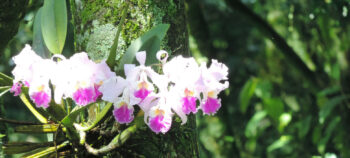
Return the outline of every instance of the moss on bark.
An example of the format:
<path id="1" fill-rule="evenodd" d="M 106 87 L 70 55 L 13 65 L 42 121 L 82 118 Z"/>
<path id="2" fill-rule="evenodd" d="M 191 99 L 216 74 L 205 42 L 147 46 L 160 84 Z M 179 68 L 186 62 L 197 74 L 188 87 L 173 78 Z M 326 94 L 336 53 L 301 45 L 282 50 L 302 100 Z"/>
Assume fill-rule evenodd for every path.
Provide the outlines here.
<path id="1" fill-rule="evenodd" d="M 169 30 L 161 45 L 161 48 L 175 54 L 189 55 L 188 42 L 188 35 L 186 27 L 184 0 L 130 0 L 128 12 L 119 41 L 117 53 L 123 53 L 131 41 L 135 39 L 157 24 L 166 23 L 170 24 Z M 75 29 L 76 45 L 77 51 L 87 51 L 92 59 L 97 60 L 106 59 L 113 42 L 121 14 L 122 0 L 87 0 L 81 1 L 71 0 L 73 19 L 75 23 Z M 195 116 L 191 114 L 186 125 L 180 126 L 181 122 L 179 118 L 174 118 L 171 130 L 166 134 L 155 134 L 145 125 L 139 129 L 137 133 L 132 136 L 130 140 L 120 148 L 107 155 L 114 156 L 118 156 L 123 155 L 135 157 L 198 157 L 197 138 Z M 112 130 L 112 126 L 122 130 L 125 126 L 115 126 L 115 120 L 111 121 L 107 121 L 104 125 L 100 126 L 100 131 L 105 130 Z M 108 137 L 105 141 L 101 141 L 100 146 L 108 142 Z M 95 137 L 89 134 L 87 140 L 91 140 Z"/>

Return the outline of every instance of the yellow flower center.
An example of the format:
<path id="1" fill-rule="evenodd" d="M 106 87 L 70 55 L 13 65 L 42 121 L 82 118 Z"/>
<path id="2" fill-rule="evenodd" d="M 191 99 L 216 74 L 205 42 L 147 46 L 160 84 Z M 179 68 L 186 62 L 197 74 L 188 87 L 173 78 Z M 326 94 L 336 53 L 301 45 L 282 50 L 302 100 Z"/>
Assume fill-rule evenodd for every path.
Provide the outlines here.
<path id="1" fill-rule="evenodd" d="M 214 98 L 215 96 L 215 92 L 213 91 L 209 91 L 208 93 L 208 97 Z"/>
<path id="2" fill-rule="evenodd" d="M 155 109 L 155 114 L 158 115 L 164 115 L 165 114 L 164 110 L 158 109 L 156 111 Z"/>
<path id="3" fill-rule="evenodd" d="M 194 92 L 189 90 L 186 88 L 184 92 L 186 94 L 184 95 L 188 97 L 189 96 L 193 96 L 194 94 Z"/>

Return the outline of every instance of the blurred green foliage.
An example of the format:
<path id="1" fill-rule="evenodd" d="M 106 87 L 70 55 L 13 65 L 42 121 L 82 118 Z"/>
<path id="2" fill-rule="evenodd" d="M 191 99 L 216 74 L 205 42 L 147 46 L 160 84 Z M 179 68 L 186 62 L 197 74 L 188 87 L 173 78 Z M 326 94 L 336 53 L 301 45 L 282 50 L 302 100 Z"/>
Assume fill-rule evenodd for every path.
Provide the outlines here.
<path id="1" fill-rule="evenodd" d="M 348 53 L 350 49 L 350 21 L 349 14 L 350 0 L 316 0 L 312 1 L 298 0 L 282 0 L 268 1 L 246 0 L 241 1 L 248 9 L 261 18 L 275 31 L 282 37 L 306 66 L 314 75 L 304 75 L 298 65 L 293 64 L 294 58 L 289 58 L 285 54 L 286 50 L 278 46 L 276 42 L 259 21 L 252 20 L 252 16 L 243 11 L 226 4 L 224 0 L 188 0 L 186 6 L 190 36 L 191 51 L 198 61 L 210 61 L 213 57 L 227 64 L 230 70 L 229 76 L 230 88 L 221 94 L 222 102 L 222 109 L 213 117 L 204 117 L 200 112 L 197 116 L 198 137 L 201 157 L 245 157 L 249 158 L 262 157 L 316 157 L 345 157 L 350 157 L 350 138 L 348 134 L 350 130 L 349 100 L 350 88 L 350 74 Z M 33 34 L 32 30 L 35 12 L 41 3 L 31 3 L 22 20 L 16 36 L 12 39 L 0 57 L 0 71 L 9 74 L 14 66 L 10 58 L 21 50 L 25 43 L 31 43 Z M 18 120 L 36 120 L 21 102 L 10 94 L 5 94 L 0 103 L 5 105 L 5 117 Z M 25 140 L 36 141 L 51 138 L 41 135 L 34 137 L 29 137 L 23 134 L 13 134 L 13 127 L 7 126 L 11 141 Z M 64 49 L 62 53 L 67 53 L 70 49 Z M 0 138 L 6 138 L 2 132 Z"/>
<path id="2" fill-rule="evenodd" d="M 317 1 L 288 0 L 267 1 L 245 0 L 230 2 L 244 4 L 248 10 L 229 5 L 223 0 L 187 0 L 187 10 L 191 38 L 190 42 L 193 55 L 201 61 L 216 58 L 225 63 L 229 66 L 230 89 L 221 95 L 222 99 L 222 108 L 215 117 L 203 117 L 198 115 L 198 123 L 201 157 L 277 157 L 350 157 L 349 116 L 349 59 L 347 55 L 349 51 L 350 30 L 348 10 L 350 6 L 350 1 L 321 0 Z M 283 38 L 284 42 L 286 42 L 314 75 L 304 75 L 300 69 L 300 65 L 294 65 L 292 59 L 285 54 L 287 50 L 280 47 L 260 21 L 254 20 L 254 16 L 258 16 Z M 249 11 L 255 14 L 250 16 Z"/>

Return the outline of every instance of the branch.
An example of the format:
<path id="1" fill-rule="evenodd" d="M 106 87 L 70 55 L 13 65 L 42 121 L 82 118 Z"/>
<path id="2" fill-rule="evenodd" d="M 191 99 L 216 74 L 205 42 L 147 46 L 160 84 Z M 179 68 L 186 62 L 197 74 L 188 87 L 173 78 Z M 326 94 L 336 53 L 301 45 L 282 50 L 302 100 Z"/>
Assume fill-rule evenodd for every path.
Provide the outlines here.
<path id="1" fill-rule="evenodd" d="M 308 78 L 311 82 L 311 84 L 322 85 L 322 81 L 321 80 L 317 80 L 315 73 L 308 68 L 307 66 L 301 59 L 297 54 L 287 43 L 282 36 L 277 33 L 268 23 L 246 6 L 239 0 L 225 0 L 228 6 L 232 9 L 238 10 L 238 11 L 246 16 L 250 19 L 250 21 L 259 26 L 258 28 L 261 32 L 265 33 L 268 37 L 275 45 L 277 47 L 282 51 L 287 58 L 288 60 L 286 61 L 291 61 L 291 64 L 301 70 L 302 74 Z"/>

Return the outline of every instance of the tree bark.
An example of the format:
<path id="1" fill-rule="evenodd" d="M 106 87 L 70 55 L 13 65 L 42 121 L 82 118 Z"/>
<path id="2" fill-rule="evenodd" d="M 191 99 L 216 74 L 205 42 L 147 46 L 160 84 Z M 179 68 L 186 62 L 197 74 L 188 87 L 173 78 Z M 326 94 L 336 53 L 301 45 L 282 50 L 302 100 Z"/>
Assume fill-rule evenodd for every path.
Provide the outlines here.
<path id="1" fill-rule="evenodd" d="M 119 39 L 119 44 L 117 50 L 117 61 L 132 41 L 157 24 L 166 23 L 170 24 L 170 27 L 165 38 L 161 43 L 161 48 L 171 53 L 176 54 L 189 55 L 188 40 L 188 35 L 186 27 L 184 0 L 171 0 L 167 1 L 157 0 L 130 0 L 126 18 Z M 120 0 L 112 1 L 90 0 L 84 0 L 80 1 L 70 0 L 70 8 L 73 16 L 72 21 L 75 27 L 75 52 L 85 51 L 89 54 L 90 58 L 96 61 L 106 59 L 113 43 L 121 15 L 122 11 L 122 4 L 126 2 Z M 107 155 L 112 156 L 139 157 L 198 157 L 197 137 L 195 115 L 190 115 L 186 125 L 180 125 L 180 118 L 174 117 L 171 130 L 165 134 L 155 134 L 145 125 L 129 138 L 125 144 Z M 120 130 L 127 128 L 123 126 L 116 126 L 114 119 L 106 119 L 111 121 L 106 121 L 106 126 L 116 127 Z M 88 133 L 87 137 L 87 141 L 95 139 L 93 135 Z M 99 134 L 104 132 L 108 127 L 101 128 Z"/>

